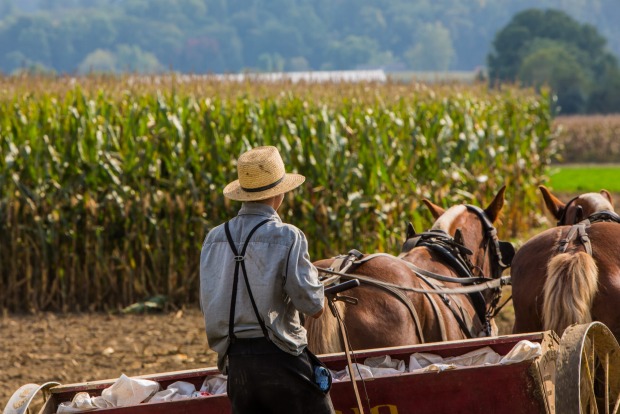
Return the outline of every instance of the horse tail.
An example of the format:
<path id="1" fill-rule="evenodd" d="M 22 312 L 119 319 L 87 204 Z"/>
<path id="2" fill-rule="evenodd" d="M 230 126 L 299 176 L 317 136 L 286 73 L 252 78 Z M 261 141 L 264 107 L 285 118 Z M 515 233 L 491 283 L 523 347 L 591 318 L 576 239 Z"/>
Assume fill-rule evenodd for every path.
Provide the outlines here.
<path id="1" fill-rule="evenodd" d="M 572 323 L 586 323 L 592 321 L 591 310 L 592 303 L 598 288 L 598 268 L 592 256 L 584 252 L 578 252 L 574 254 L 566 253 L 559 254 L 550 260 L 547 267 L 547 276 L 543 290 L 543 326 L 545 330 L 553 330 L 560 335 Z"/>
<path id="2" fill-rule="evenodd" d="M 344 351 L 342 344 L 340 332 L 337 319 L 333 315 L 325 302 L 325 310 L 319 318 L 315 319 L 311 317 L 307 319 L 306 326 L 308 337 L 308 347 L 314 354 L 323 354 L 340 352 Z M 339 314 L 344 318 L 344 304 L 341 302 L 334 302 L 338 309 Z"/>

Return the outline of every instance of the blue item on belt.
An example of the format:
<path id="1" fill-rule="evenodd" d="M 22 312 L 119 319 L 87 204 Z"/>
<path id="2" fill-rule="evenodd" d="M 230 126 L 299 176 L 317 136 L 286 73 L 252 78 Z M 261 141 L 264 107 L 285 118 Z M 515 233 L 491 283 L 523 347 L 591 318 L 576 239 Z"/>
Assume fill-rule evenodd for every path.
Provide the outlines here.
<path id="1" fill-rule="evenodd" d="M 314 369 L 315 382 L 323 392 L 329 391 L 330 385 L 331 374 L 328 369 L 322 366 L 315 366 Z"/>

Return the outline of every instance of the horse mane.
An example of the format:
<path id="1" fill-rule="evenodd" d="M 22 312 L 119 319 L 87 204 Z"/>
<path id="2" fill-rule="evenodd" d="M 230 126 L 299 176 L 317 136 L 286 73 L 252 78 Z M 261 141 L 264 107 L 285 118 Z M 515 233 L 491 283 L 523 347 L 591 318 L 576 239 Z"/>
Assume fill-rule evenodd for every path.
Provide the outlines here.
<path id="1" fill-rule="evenodd" d="M 323 354 L 341 352 L 344 350 L 341 344 L 341 335 L 339 329 L 337 320 L 330 311 L 326 301 L 324 311 L 320 317 L 316 319 L 311 317 L 307 320 L 306 325 L 308 336 L 308 347 L 314 354 Z M 344 318 L 344 303 L 340 302 L 335 303 L 340 315 Z"/>
<path id="2" fill-rule="evenodd" d="M 432 227 L 433 230 L 442 230 L 449 234 L 451 225 L 458 216 L 466 211 L 466 207 L 463 205 L 458 205 L 450 208 L 445 211 L 435 222 Z"/>
<path id="3" fill-rule="evenodd" d="M 445 231 L 449 233 L 450 232 L 450 228 L 454 220 L 461 214 L 465 212 L 467 208 L 463 205 L 458 205 L 450 208 L 445 211 L 433 224 L 432 229 L 441 230 Z M 501 225 L 504 214 L 503 209 L 498 212 L 497 217 L 493 220 L 493 224 L 496 228 Z"/>

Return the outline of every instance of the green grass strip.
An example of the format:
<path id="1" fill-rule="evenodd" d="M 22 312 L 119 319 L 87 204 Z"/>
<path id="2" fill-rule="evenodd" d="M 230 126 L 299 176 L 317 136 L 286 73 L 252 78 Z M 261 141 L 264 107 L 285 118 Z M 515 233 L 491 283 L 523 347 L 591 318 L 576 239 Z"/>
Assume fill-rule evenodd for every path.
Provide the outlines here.
<path id="1" fill-rule="evenodd" d="M 557 167 L 552 167 L 550 174 L 550 185 L 554 191 L 567 192 L 586 192 L 597 191 L 605 189 L 611 192 L 620 192 L 620 164 L 615 164 L 611 165 L 565 165 Z"/>

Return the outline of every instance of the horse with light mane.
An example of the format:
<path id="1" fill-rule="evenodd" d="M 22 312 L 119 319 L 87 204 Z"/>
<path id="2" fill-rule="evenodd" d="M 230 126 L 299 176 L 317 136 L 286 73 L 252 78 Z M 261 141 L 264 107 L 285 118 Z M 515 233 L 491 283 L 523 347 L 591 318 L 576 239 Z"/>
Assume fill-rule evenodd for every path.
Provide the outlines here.
<path id="1" fill-rule="evenodd" d="M 540 186 L 547 208 L 558 221 L 558 227 L 549 229 L 533 237 L 521 246 L 514 258 L 511 273 L 513 302 L 515 313 L 514 333 L 534 332 L 551 329 L 561 335 L 565 328 L 574 323 L 585 323 L 595 320 L 605 323 L 614 333 L 616 338 L 620 338 L 620 244 L 620 217 L 615 213 L 611 196 L 606 190 L 581 195 L 565 203 L 561 201 L 547 189 Z"/>
<path id="2" fill-rule="evenodd" d="M 416 234 L 410 224 L 401 254 L 397 257 L 382 253 L 366 255 L 360 259 L 352 258 L 346 271 L 350 276 L 361 278 L 361 286 L 347 292 L 347 296 L 357 300 L 357 306 L 339 301 L 335 303 L 344 322 L 351 348 L 356 350 L 471 338 L 490 334 L 488 318 L 500 295 L 499 286 L 479 292 L 440 295 L 426 292 L 444 289 L 463 288 L 465 281 L 472 287 L 476 284 L 491 281 L 484 274 L 499 278 L 506 266 L 502 261 L 502 255 L 509 264 L 515 249 L 508 243 L 498 241 L 493 224 L 498 218 L 504 203 L 505 186 L 503 187 L 485 210 L 474 206 L 458 205 L 445 210 L 427 200 L 423 200 L 436 220 L 429 232 Z M 344 351 L 342 339 L 336 318 L 327 310 L 320 318 L 307 320 L 309 348 L 320 354 Z M 337 257 L 314 262 L 319 269 L 338 269 Z"/>

